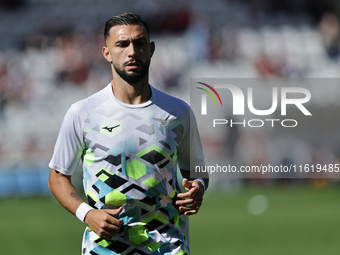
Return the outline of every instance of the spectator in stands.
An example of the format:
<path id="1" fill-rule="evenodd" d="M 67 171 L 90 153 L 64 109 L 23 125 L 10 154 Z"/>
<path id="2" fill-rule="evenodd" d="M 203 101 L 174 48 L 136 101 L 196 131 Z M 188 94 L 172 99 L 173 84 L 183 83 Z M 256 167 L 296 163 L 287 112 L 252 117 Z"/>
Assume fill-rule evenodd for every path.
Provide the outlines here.
<path id="1" fill-rule="evenodd" d="M 328 57 L 331 59 L 336 60 L 339 58 L 340 50 L 339 46 L 340 32 L 340 28 L 339 19 L 333 14 L 329 13 L 325 13 L 322 18 L 319 25 L 319 30 L 321 34 L 327 53 Z"/>

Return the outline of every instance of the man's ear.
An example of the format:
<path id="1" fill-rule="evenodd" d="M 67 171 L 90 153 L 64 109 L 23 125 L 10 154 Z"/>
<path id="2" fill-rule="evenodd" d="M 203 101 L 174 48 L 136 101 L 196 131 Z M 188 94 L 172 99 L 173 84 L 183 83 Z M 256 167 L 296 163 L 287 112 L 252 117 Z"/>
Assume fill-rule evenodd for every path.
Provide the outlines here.
<path id="1" fill-rule="evenodd" d="M 102 53 L 104 57 L 108 62 L 112 63 L 112 59 L 108 49 L 106 46 L 103 46 L 102 51 Z"/>
<path id="2" fill-rule="evenodd" d="M 150 42 L 151 53 L 151 57 L 152 57 L 155 50 L 155 44 L 152 40 L 152 42 Z"/>

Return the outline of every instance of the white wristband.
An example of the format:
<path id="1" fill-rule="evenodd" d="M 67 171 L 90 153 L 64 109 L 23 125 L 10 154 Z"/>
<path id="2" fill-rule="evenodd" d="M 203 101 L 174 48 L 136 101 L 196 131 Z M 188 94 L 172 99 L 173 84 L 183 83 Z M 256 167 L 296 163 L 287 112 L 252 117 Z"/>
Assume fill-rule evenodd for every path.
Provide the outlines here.
<path id="1" fill-rule="evenodd" d="M 76 216 L 80 221 L 84 222 L 85 217 L 90 210 L 95 209 L 93 208 L 89 205 L 84 202 L 80 204 L 76 211 Z"/>
<path id="2" fill-rule="evenodd" d="M 194 180 L 197 181 L 198 181 L 202 183 L 204 189 L 203 192 L 204 194 L 206 189 L 204 181 L 202 178 L 198 178 Z"/>

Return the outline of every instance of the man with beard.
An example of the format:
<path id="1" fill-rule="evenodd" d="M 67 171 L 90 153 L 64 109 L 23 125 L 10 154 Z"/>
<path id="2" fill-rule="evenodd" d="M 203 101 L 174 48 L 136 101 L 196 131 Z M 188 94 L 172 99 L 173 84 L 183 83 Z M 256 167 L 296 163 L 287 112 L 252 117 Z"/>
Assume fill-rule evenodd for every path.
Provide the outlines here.
<path id="1" fill-rule="evenodd" d="M 204 192 L 208 185 L 208 179 L 190 179 L 189 171 L 196 165 L 205 165 L 198 131 L 189 106 L 180 100 L 165 94 L 152 87 L 148 82 L 148 73 L 150 61 L 155 49 L 155 43 L 150 41 L 148 26 L 136 14 L 126 13 L 111 18 L 106 23 L 104 34 L 106 44 L 102 51 L 105 58 L 111 65 L 113 79 L 105 88 L 93 95 L 72 105 L 64 118 L 49 166 L 51 169 L 48 187 L 60 203 L 88 226 L 85 230 L 82 245 L 82 254 L 190 254 L 187 237 L 185 233 L 185 216 L 197 213 L 201 205 Z M 80 159 L 83 163 L 83 183 L 88 202 L 84 202 L 79 196 L 71 181 L 71 177 Z M 182 194 L 177 177 L 177 164 L 184 178 L 182 183 L 186 191 Z"/>

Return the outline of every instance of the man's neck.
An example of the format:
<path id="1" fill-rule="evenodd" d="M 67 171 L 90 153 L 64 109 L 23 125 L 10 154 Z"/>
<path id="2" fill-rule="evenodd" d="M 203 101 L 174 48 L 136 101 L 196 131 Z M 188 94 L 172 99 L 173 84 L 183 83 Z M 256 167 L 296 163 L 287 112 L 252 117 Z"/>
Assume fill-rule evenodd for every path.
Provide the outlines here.
<path id="1" fill-rule="evenodd" d="M 151 91 L 150 87 L 148 83 L 148 77 L 135 84 L 132 85 L 126 82 L 119 77 L 114 77 L 114 78 L 111 83 L 112 89 L 114 94 L 117 99 L 124 103 L 129 104 L 141 104 L 146 102 L 150 99 L 151 95 Z"/>

